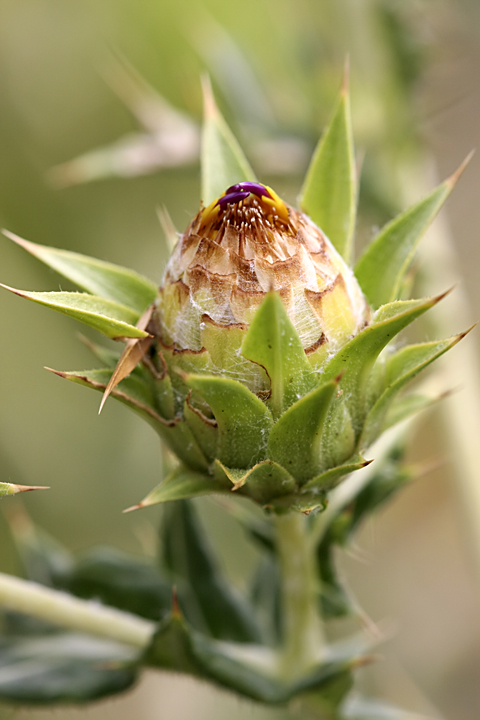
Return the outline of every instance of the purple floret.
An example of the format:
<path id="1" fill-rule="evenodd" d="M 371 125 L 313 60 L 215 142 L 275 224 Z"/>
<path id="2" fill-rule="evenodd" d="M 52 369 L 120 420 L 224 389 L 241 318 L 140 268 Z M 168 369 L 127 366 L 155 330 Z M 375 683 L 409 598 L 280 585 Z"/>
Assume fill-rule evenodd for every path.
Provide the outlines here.
<path id="1" fill-rule="evenodd" d="M 236 185 L 232 185 L 226 190 L 225 196 L 233 192 L 248 192 L 259 197 L 271 197 L 271 196 L 266 187 L 265 187 L 259 183 L 249 182 L 245 182 L 241 183 L 237 183 Z"/>
<path id="2" fill-rule="evenodd" d="M 228 192 L 232 189 L 230 187 L 225 195 L 219 199 L 217 204 L 221 206 L 221 207 L 229 203 L 237 203 L 244 199 L 248 197 L 251 191 L 236 191 Z"/>

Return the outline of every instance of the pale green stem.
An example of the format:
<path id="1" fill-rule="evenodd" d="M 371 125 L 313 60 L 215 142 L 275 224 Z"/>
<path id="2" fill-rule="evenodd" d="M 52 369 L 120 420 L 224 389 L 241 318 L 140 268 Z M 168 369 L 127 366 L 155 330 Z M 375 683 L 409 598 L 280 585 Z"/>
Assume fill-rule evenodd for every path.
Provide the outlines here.
<path id="1" fill-rule="evenodd" d="M 82 600 L 65 593 L 28 581 L 2 573 L 0 573 L 0 607 L 29 615 L 72 630 L 83 632 L 129 645 L 141 649 L 146 647 L 155 629 L 155 624 L 131 614 L 90 601 Z"/>
<path id="2" fill-rule="evenodd" d="M 318 610 L 319 581 L 316 567 L 315 548 L 311 540 L 306 517 L 299 513 L 292 512 L 276 517 L 277 545 L 282 577 L 282 604 L 284 623 L 284 643 L 280 671 L 286 677 L 290 679 L 304 674 L 306 670 L 321 659 L 325 651 L 325 641 L 321 619 Z"/>

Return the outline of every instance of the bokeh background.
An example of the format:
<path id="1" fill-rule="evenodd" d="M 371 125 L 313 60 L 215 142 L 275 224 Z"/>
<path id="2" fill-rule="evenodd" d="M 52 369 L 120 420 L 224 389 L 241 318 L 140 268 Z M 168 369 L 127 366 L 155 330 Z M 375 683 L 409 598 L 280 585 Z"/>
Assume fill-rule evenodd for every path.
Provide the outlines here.
<path id="1" fill-rule="evenodd" d="M 167 252 L 156 210 L 165 205 L 179 231 L 185 228 L 199 204 L 199 167 L 195 149 L 201 114 L 200 73 L 209 71 L 220 105 L 261 177 L 293 204 L 310 155 L 340 85 L 346 54 L 350 56 L 353 115 L 358 153 L 362 166 L 360 245 L 388 218 L 452 171 L 480 140 L 480 8 L 475 0 L 248 0 L 239 3 L 217 0 L 1 0 L 0 9 L 0 219 L 4 227 L 35 242 L 71 249 L 132 267 L 160 283 Z M 73 321 L 3 292 L 0 298 L 0 480 L 50 486 L 52 490 L 2 502 L 0 512 L 0 569 L 15 572 L 18 566 L 7 526 L 22 505 L 35 522 L 75 552 L 106 542 L 133 553 L 155 553 L 158 508 L 123 516 L 120 511 L 141 499 L 161 477 L 161 453 L 155 433 L 122 406 L 111 400 L 98 418 L 99 397 L 44 371 L 43 366 L 76 370 L 93 364 Z M 480 513 L 459 469 L 447 426 L 435 412 L 420 426 L 412 451 L 412 461 L 437 463 L 363 530 L 354 553 L 340 561 L 366 613 L 376 622 L 386 622 L 391 639 L 381 648 L 377 666 L 363 671 L 362 683 L 371 692 L 430 717 L 472 720 L 480 714 Z M 86 708 L 49 711 L 0 708 L 0 718 L 31 720 L 80 717 L 173 720 L 212 718 L 296 718 L 296 711 L 267 710 L 188 679 L 151 674 L 130 695 Z M 462 279 L 455 290 L 470 301 L 448 332 L 461 330 L 480 317 L 480 201 L 480 156 L 470 164 L 430 237 L 429 272 L 436 273 L 435 237 L 449 237 Z M 212 502 L 198 502 L 230 577 L 245 587 L 256 557 L 237 527 Z M 0 237 L 1 281 L 17 287 L 40 290 L 59 289 L 59 277 Z M 135 96 L 124 75 L 126 59 L 182 117 L 171 117 L 169 107 L 149 95 Z M 467 396 L 476 383 L 462 369 L 450 384 Z M 96 148 L 102 150 L 73 164 L 63 164 Z M 465 341 L 477 349 L 478 330 Z M 433 331 L 425 327 L 418 330 L 423 338 Z"/>

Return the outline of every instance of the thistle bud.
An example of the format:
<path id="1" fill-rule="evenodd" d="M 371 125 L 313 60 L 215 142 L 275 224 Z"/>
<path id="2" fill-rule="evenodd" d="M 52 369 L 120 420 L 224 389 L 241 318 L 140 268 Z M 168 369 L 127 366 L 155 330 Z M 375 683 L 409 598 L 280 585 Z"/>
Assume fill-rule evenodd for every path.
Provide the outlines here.
<path id="1" fill-rule="evenodd" d="M 344 477 L 366 465 L 362 454 L 389 427 L 430 403 L 429 397 L 402 394 L 409 382 L 465 335 L 396 349 L 390 345 L 396 336 L 443 297 L 403 301 L 406 274 L 420 239 L 449 194 L 464 166 L 426 197 L 386 225 L 370 243 L 352 271 L 343 259 L 351 257 L 356 213 L 356 174 L 347 95 L 343 88 L 334 116 L 315 152 L 300 195 L 301 211 L 286 205 L 271 188 L 251 180 L 234 183 L 197 214 L 177 244 L 167 266 L 162 288 L 132 271 L 66 251 L 40 246 L 9 234 L 13 240 L 84 289 L 85 293 L 11 291 L 87 323 L 108 337 L 128 341 L 120 356 L 104 348 L 92 348 L 106 366 L 96 370 L 56 374 L 105 393 L 102 405 L 109 393 L 133 408 L 151 424 L 179 460 L 172 472 L 139 506 L 213 493 L 238 493 L 278 512 L 295 509 L 307 512 L 322 506 L 329 491 Z M 207 117 L 203 157 L 206 168 L 202 192 L 211 199 L 220 192 L 216 177 L 253 178 L 253 173 L 216 109 Z M 331 242 L 320 228 L 328 229 Z"/>
<path id="2" fill-rule="evenodd" d="M 270 187 L 254 182 L 244 182 L 229 187 L 220 198 L 200 210 L 178 242 L 166 269 L 159 308 L 160 332 L 163 345 L 174 347 L 176 351 L 209 351 L 215 366 L 210 371 L 223 374 L 235 357 L 243 365 L 238 351 L 242 339 L 255 313 L 269 291 L 277 291 L 297 332 L 304 350 L 314 369 L 319 370 L 327 358 L 336 352 L 368 322 L 369 308 L 353 273 L 322 231 L 304 214 L 285 204 Z M 261 390 L 260 369 L 250 368 L 246 382 L 256 391 Z M 216 366 L 215 359 L 221 355 L 224 367 Z M 223 347 L 223 352 L 219 352 L 219 342 Z"/>

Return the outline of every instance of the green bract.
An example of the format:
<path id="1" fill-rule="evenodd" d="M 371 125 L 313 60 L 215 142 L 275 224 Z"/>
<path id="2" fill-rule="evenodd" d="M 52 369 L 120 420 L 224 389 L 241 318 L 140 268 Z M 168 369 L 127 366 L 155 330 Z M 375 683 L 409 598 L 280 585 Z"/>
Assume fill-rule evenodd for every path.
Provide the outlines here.
<path id="1" fill-rule="evenodd" d="M 301 210 L 287 206 L 270 187 L 259 184 L 207 89 L 203 153 L 203 205 L 172 252 L 161 289 L 132 271 L 74 253 L 39 246 L 8 233 L 10 238 L 85 290 L 81 293 L 13 292 L 74 317 L 110 337 L 128 341 L 121 356 L 93 347 L 105 368 L 57 375 L 115 396 L 142 414 L 178 458 L 178 466 L 137 507 L 213 493 L 237 493 L 281 514 L 291 509 L 308 512 L 325 504 L 328 492 L 346 476 L 367 464 L 362 455 L 388 426 L 424 405 L 416 396 L 411 399 L 401 394 L 407 383 L 463 336 L 394 350 L 393 338 L 443 297 L 415 300 L 400 299 L 405 278 L 420 238 L 450 192 L 459 172 L 380 231 L 359 259 L 354 274 L 347 264 L 352 255 L 357 193 L 348 91 L 344 86 L 330 124 L 316 150 L 301 193 Z"/>

